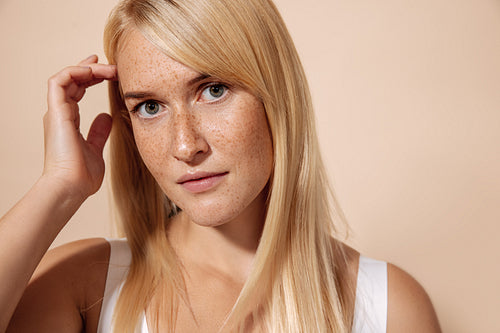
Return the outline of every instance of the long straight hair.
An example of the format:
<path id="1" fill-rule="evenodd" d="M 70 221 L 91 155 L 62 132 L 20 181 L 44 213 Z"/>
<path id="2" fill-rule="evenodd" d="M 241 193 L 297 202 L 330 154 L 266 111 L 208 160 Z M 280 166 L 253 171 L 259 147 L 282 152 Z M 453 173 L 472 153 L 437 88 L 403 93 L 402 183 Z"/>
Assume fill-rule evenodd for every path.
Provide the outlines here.
<path id="1" fill-rule="evenodd" d="M 342 244 L 336 238 L 339 234 L 338 226 L 345 227 L 344 218 L 331 190 L 319 152 L 312 103 L 306 78 L 294 45 L 282 19 L 271 0 L 124 0 L 110 14 L 104 37 L 105 52 L 110 63 L 114 63 L 122 41 L 131 29 L 139 31 L 146 39 L 171 58 L 197 71 L 246 88 L 261 100 L 265 108 L 273 143 L 274 167 L 268 186 L 267 210 L 264 227 L 251 272 L 225 324 L 224 329 L 246 331 L 250 329 L 273 332 L 349 332 L 353 316 L 354 290 L 347 277 L 347 261 Z M 175 206 L 162 192 L 142 161 L 134 140 L 130 119 L 121 96 L 118 82 L 111 82 L 109 90 L 112 116 L 114 121 L 111 139 L 111 167 L 113 191 L 123 230 L 132 251 L 132 263 L 116 307 L 114 332 L 134 332 L 145 308 L 154 309 L 153 325 L 157 331 L 161 325 L 174 332 L 178 302 L 188 302 L 183 278 L 175 253 L 165 236 L 170 217 L 176 213 Z"/>

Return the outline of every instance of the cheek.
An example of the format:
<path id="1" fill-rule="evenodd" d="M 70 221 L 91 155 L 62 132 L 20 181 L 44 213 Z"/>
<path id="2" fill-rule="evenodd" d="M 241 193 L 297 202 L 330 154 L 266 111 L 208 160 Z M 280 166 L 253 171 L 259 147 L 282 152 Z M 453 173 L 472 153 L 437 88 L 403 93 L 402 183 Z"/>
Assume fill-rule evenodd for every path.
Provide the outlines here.
<path id="1" fill-rule="evenodd" d="M 272 142 L 267 124 L 264 120 L 259 122 L 256 121 L 254 125 L 250 127 L 250 132 L 247 138 L 246 143 L 244 146 L 246 151 L 243 152 L 249 157 L 252 164 L 258 169 L 262 168 L 266 173 L 272 163 L 273 156 L 272 147 Z M 258 170 L 249 170 L 251 172 Z"/>
<path id="2" fill-rule="evenodd" d="M 136 121 L 132 121 L 134 137 L 139 152 L 145 165 L 155 178 L 158 179 L 159 173 L 163 168 L 161 167 L 165 165 L 165 158 L 164 160 L 166 143 L 164 137 L 160 136 L 154 128 L 149 128 L 145 126 L 140 126 Z"/>
<path id="3" fill-rule="evenodd" d="M 263 183 L 260 178 L 264 178 L 266 183 L 271 172 L 273 161 L 273 154 L 272 141 L 265 113 L 262 107 L 258 107 L 250 112 L 247 111 L 246 116 L 241 118 L 238 124 L 230 127 L 234 129 L 230 136 L 232 138 L 228 144 L 229 150 L 233 156 L 239 163 L 241 167 L 239 171 L 249 176 L 249 182 Z"/>

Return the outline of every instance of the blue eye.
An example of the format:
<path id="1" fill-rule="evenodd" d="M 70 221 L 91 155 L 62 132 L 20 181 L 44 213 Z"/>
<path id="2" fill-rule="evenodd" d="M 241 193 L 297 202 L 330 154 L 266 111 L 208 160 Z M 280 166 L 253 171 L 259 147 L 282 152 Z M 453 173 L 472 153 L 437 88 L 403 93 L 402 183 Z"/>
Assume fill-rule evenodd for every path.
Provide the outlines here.
<path id="1" fill-rule="evenodd" d="M 134 110 L 134 111 L 139 112 L 141 116 L 146 117 L 154 116 L 155 115 L 159 112 L 161 107 L 159 103 L 154 101 L 147 101 L 138 105 Z"/>
<path id="2" fill-rule="evenodd" d="M 204 89 L 203 90 L 201 94 L 204 100 L 213 101 L 218 99 L 222 97 L 226 93 L 227 89 L 226 85 L 220 84 L 214 84 L 209 86 Z"/>

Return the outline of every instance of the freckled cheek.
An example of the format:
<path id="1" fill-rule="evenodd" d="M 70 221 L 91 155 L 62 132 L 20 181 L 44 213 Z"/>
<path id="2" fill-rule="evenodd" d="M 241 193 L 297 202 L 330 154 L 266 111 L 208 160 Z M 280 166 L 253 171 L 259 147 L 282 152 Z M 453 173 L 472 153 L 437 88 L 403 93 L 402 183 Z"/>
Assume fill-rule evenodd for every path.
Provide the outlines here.
<path id="1" fill-rule="evenodd" d="M 165 169 L 166 160 L 165 159 L 166 154 L 167 140 L 155 130 L 150 128 L 145 128 L 137 126 L 134 126 L 134 135 L 138 150 L 144 162 L 155 178 L 161 176 Z"/>
<path id="2" fill-rule="evenodd" d="M 245 171 L 250 173 L 261 172 L 267 173 L 271 167 L 273 158 L 272 146 L 272 142 L 270 133 L 265 116 L 257 113 L 252 117 L 247 117 L 239 124 L 230 128 L 236 129 L 228 136 L 232 138 L 228 146 L 231 146 L 229 151 L 234 158 L 245 164 Z"/>

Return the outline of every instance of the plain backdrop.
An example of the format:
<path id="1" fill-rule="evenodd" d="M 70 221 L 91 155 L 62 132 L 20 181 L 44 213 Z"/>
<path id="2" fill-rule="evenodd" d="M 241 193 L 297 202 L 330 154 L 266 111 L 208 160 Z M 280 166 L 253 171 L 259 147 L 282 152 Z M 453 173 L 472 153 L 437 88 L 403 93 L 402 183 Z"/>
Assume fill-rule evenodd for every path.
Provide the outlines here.
<path id="1" fill-rule="evenodd" d="M 309 78 L 317 114 L 317 122 L 322 151 L 336 192 L 353 231 L 348 243 L 366 255 L 395 263 L 416 277 L 428 292 L 435 306 L 444 332 L 500 332 L 500 241 L 500 0 L 490 0 L 277 0 L 278 5 L 294 39 Z M 107 14 L 117 0 L 48 0 L 28 1 L 0 0 L 0 154 L 0 213 L 4 213 L 27 191 L 40 174 L 43 162 L 42 116 L 46 108 L 46 83 L 48 76 L 96 52 L 103 60 L 102 33 Z M 102 190 L 88 200 L 55 241 L 54 246 L 80 238 L 112 236 L 109 189 L 107 179 Z M 82 128 L 86 131 L 94 115 L 107 110 L 106 86 L 91 88 L 82 104 Z"/>

